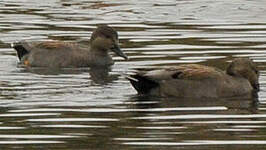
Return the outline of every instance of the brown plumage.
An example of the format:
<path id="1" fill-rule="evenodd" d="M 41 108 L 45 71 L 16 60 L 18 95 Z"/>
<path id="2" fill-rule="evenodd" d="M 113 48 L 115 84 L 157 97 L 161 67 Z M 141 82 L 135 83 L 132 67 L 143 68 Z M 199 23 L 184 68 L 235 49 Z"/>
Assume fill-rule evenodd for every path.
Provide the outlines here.
<path id="1" fill-rule="evenodd" d="M 197 98 L 206 97 L 215 98 L 224 97 L 228 97 L 243 96 L 252 97 L 255 92 L 259 91 L 259 86 L 258 82 L 259 74 L 258 70 L 254 63 L 250 59 L 246 58 L 237 58 L 232 61 L 225 72 L 217 68 L 194 64 L 189 64 L 172 67 L 158 70 L 154 70 L 146 72 L 139 72 L 134 75 L 129 76 L 128 78 L 133 86 L 138 92 L 140 94 L 159 96 L 189 97 Z"/>
<path id="2" fill-rule="evenodd" d="M 90 45 L 84 45 L 73 42 L 53 41 L 37 41 L 29 42 L 21 41 L 23 42 L 14 43 L 12 46 L 17 52 L 19 58 L 21 62 L 27 66 L 36 67 L 57 67 L 61 68 L 66 67 L 79 67 L 102 66 L 109 66 L 115 63 L 114 62 L 108 52 L 111 51 L 115 52 L 117 55 L 127 59 L 127 57 L 120 49 L 118 42 L 118 35 L 116 31 L 112 28 L 106 25 L 101 25 L 93 32 L 90 41 Z"/>

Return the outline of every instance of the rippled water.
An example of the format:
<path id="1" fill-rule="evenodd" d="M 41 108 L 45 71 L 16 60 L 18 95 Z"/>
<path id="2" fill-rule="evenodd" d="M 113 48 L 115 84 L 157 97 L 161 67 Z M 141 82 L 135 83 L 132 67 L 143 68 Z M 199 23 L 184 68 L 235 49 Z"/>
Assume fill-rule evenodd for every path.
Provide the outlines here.
<path id="1" fill-rule="evenodd" d="M 148 0 L 144 1 L 134 0 L 99 1 L 81 0 L 51 0 L 47 1 L 35 0 L 6 0 L 0 2 L 0 69 L 1 73 L 0 80 L 0 149 L 7 149 L 150 149 L 164 149 L 209 150 L 218 149 L 237 150 L 264 149 L 266 145 L 266 94 L 265 90 L 266 78 L 266 15 L 265 1 L 233 0 Z M 155 68 L 186 63 L 196 63 L 214 66 L 224 69 L 230 60 L 236 57 L 250 57 L 257 63 L 261 71 L 260 78 L 261 90 L 257 99 L 185 99 L 146 97 L 139 97 L 124 76 L 137 69 L 148 68 Z M 25 40 L 63 40 L 70 41 L 90 38 L 91 31 L 99 24 L 109 24 L 119 32 L 121 47 L 130 58 L 129 62 L 115 56 L 116 63 L 110 70 L 82 68 L 77 69 L 53 70 L 22 68 L 18 63 L 15 51 L 10 48 L 9 44 L 16 41 Z"/>

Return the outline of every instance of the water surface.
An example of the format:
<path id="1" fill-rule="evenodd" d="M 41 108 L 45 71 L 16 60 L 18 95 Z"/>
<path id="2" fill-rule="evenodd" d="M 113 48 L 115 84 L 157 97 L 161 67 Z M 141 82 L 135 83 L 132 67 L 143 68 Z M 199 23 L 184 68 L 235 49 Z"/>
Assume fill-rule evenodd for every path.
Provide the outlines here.
<path id="1" fill-rule="evenodd" d="M 52 0 L 48 1 L 34 0 L 5 0 L 0 3 L 0 69 L 1 73 L 0 100 L 0 147 L 4 149 L 128 149 L 162 149 L 209 150 L 218 149 L 236 150 L 264 149 L 266 145 L 266 94 L 265 90 L 266 78 L 266 21 L 266 2 L 262 0 L 253 1 L 245 0 L 203 0 L 199 1 L 195 0 L 168 0 L 164 1 L 154 0 L 139 1 L 125 0 L 108 1 L 72 0 Z M 261 71 L 260 78 L 261 90 L 258 94 L 258 98 L 250 99 L 241 98 L 221 99 L 188 99 L 145 97 L 139 97 L 124 76 L 142 68 L 157 68 L 174 65 L 192 63 L 208 65 L 224 69 L 232 59 L 238 57 L 248 57 L 253 59 Z M 93 30 L 99 24 L 108 24 L 118 31 L 122 50 L 129 56 L 130 60 L 126 61 L 114 55 L 115 65 L 108 69 L 94 69 L 86 68 L 55 70 L 26 68 L 18 64 L 15 51 L 10 47 L 10 43 L 22 40 L 63 40 L 67 41 L 88 40 Z"/>

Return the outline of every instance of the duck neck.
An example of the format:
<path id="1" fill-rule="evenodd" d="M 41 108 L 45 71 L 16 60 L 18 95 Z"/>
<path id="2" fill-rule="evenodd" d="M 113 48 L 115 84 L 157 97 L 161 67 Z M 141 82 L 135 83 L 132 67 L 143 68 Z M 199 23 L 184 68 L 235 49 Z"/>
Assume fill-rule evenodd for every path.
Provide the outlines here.
<path id="1" fill-rule="evenodd" d="M 91 55 L 103 56 L 104 57 L 109 55 L 108 52 L 108 50 L 104 49 L 103 48 L 92 45 L 90 47 L 90 51 Z"/>
<path id="2" fill-rule="evenodd" d="M 98 48 L 96 47 L 91 46 L 90 48 L 89 55 L 89 56 L 93 63 L 94 63 L 98 65 L 112 65 L 113 63 L 112 57 L 109 54 L 107 50 Z"/>

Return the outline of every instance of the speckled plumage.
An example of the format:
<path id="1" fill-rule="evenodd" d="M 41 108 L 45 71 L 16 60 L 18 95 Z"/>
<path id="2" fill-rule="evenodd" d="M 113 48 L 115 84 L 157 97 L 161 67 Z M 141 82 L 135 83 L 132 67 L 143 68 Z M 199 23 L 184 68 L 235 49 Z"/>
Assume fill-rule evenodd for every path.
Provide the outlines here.
<path id="1" fill-rule="evenodd" d="M 129 76 L 128 78 L 135 89 L 141 94 L 160 96 L 189 97 L 197 98 L 206 97 L 214 98 L 223 97 L 248 96 L 249 97 L 253 95 L 253 93 L 259 90 L 258 78 L 259 74 L 257 69 L 254 63 L 250 59 L 246 58 L 237 58 L 232 61 L 225 72 L 217 68 L 211 67 L 195 64 L 189 64 L 176 66 L 158 70 L 154 70 L 146 72 L 139 72 L 134 75 Z"/>
<path id="2" fill-rule="evenodd" d="M 127 57 L 120 49 L 118 45 L 118 35 L 116 31 L 112 28 L 106 25 L 101 25 L 93 32 L 90 40 L 90 44 L 86 45 L 73 42 L 53 41 L 35 41 L 29 42 L 23 41 L 13 44 L 13 48 L 17 51 L 18 56 L 21 62 L 27 66 L 34 67 L 57 67 L 61 68 L 68 67 L 78 67 L 101 66 L 109 66 L 115 63 L 114 62 L 108 52 L 111 51 L 115 52 L 117 55 L 127 59 Z"/>

